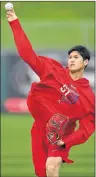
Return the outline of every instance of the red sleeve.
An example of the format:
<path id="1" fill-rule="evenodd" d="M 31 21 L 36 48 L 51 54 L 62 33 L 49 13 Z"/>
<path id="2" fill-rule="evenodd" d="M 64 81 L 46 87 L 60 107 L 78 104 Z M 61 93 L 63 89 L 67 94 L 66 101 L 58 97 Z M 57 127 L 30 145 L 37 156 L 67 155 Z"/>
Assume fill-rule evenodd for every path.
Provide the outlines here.
<path id="1" fill-rule="evenodd" d="M 82 120 L 80 122 L 80 128 L 76 131 L 72 133 L 72 134 L 67 137 L 63 139 L 64 142 L 67 147 L 71 147 L 75 145 L 81 144 L 88 140 L 89 137 L 91 136 L 95 129 L 95 123 L 94 116 L 92 115 L 90 115 L 88 116 Z"/>
<path id="2" fill-rule="evenodd" d="M 48 71 L 47 60 L 49 58 L 45 57 L 37 56 L 33 49 L 32 48 L 31 44 L 23 30 L 23 28 L 22 28 L 18 19 L 15 20 L 11 22 L 9 22 L 10 26 L 12 30 L 13 34 L 17 49 L 19 53 L 19 54 L 24 61 L 36 72 L 36 75 L 37 73 L 40 78 L 44 72 L 50 72 Z"/>

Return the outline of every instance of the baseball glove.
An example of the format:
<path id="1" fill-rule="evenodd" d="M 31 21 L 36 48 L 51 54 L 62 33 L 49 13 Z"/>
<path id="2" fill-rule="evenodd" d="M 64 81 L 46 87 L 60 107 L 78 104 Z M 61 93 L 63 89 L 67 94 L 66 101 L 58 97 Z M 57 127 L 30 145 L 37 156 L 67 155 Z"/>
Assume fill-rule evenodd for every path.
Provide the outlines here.
<path id="1" fill-rule="evenodd" d="M 54 114 L 49 120 L 46 126 L 46 134 L 49 141 L 53 144 L 57 143 L 58 140 L 62 140 L 63 137 L 67 126 L 69 123 L 69 118 L 61 114 L 57 113 L 58 114 Z"/>

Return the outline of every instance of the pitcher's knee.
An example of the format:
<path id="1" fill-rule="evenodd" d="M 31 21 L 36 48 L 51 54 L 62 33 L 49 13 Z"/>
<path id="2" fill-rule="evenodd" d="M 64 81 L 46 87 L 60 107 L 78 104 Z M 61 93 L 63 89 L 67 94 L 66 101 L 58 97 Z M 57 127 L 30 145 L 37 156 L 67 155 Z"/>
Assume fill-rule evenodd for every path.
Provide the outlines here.
<path id="1" fill-rule="evenodd" d="M 54 165 L 47 165 L 46 168 L 47 177 L 58 177 L 57 170 L 56 171 L 56 166 Z"/>
<path id="2" fill-rule="evenodd" d="M 58 177 L 59 169 L 58 165 L 54 163 L 53 164 L 49 163 L 47 163 L 46 166 L 46 171 L 47 177 Z"/>
<path id="3" fill-rule="evenodd" d="M 59 171 L 62 161 L 61 157 L 49 157 L 47 160 L 46 165 L 46 169 L 47 177 L 58 177 L 59 175 Z"/>
<path id="4" fill-rule="evenodd" d="M 56 166 L 51 164 L 46 164 L 46 168 L 47 172 L 54 172 L 56 168 Z"/>

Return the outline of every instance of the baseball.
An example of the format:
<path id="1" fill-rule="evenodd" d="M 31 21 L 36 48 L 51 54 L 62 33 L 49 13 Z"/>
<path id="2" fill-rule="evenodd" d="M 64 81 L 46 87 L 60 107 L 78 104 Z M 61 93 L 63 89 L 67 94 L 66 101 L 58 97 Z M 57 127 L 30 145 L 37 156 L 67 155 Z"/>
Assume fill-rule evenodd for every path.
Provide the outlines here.
<path id="1" fill-rule="evenodd" d="M 5 5 L 5 9 L 8 10 L 12 10 L 13 8 L 13 4 L 11 3 L 6 3 Z"/>

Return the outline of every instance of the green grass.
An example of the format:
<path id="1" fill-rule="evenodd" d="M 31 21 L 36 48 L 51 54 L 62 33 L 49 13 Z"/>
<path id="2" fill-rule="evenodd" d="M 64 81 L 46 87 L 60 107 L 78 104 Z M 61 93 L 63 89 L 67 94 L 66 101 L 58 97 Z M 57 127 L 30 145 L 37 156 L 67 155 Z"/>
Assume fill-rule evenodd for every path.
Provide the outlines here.
<path id="1" fill-rule="evenodd" d="M 31 150 L 30 135 L 30 131 L 33 121 L 33 120 L 30 115 L 22 115 L 6 114 L 2 114 L 1 117 L 1 157 L 2 161 L 1 166 L 2 177 L 6 177 L 8 176 L 12 177 L 17 176 L 22 176 L 22 177 L 26 176 L 35 177 L 33 165 L 31 159 Z M 61 169 L 60 172 L 60 177 L 63 176 L 70 177 L 74 176 L 78 177 L 82 176 L 82 177 L 86 176 L 87 177 L 94 177 L 94 136 L 92 136 L 86 143 L 78 146 L 75 146 L 71 149 L 69 157 L 74 160 L 76 160 L 74 164 L 67 165 L 69 164 L 63 164 Z"/>
<path id="2" fill-rule="evenodd" d="M 82 44 L 87 46 L 93 49 L 94 45 L 94 2 L 42 2 L 13 2 L 16 12 L 16 13 L 20 20 L 23 26 L 25 31 L 33 45 L 35 49 L 53 48 L 58 49 L 67 49 L 74 45 L 78 44 Z M 15 48 L 15 46 L 10 28 L 8 25 L 6 18 L 6 14 L 4 8 L 4 2 L 2 2 L 1 5 L 1 25 L 1 44 L 2 48 Z"/>
<path id="3" fill-rule="evenodd" d="M 86 24 L 85 22 L 85 25 L 79 24 L 78 27 L 76 23 L 75 22 L 74 26 L 65 22 L 57 22 L 53 21 L 53 23 L 49 21 L 49 25 L 46 25 L 46 22 L 35 22 L 34 25 L 30 22 L 32 21 L 25 21 L 21 20 L 21 23 L 28 37 L 33 45 L 33 48 L 42 49 L 51 48 L 60 49 L 64 49 L 64 50 L 69 48 L 72 46 L 79 44 L 87 45 L 88 47 L 93 48 L 94 44 L 94 28 L 93 24 L 89 25 L 88 30 Z M 3 25 L 1 29 L 3 32 L 5 34 L 7 33 L 7 36 L 2 34 L 1 39 L 1 43 L 3 48 L 7 47 L 8 48 L 15 48 L 15 46 L 11 30 L 10 29 L 6 20 L 3 20 Z M 40 25 L 37 27 L 38 23 Z"/>
<path id="4" fill-rule="evenodd" d="M 68 18 L 72 19 L 77 20 L 77 18 L 82 20 L 83 19 L 89 20 L 93 18 L 94 18 L 94 9 L 95 3 L 93 2 L 12 2 L 16 11 L 16 12 L 20 18 L 25 19 L 23 20 L 29 19 L 36 20 L 41 19 L 45 21 L 46 20 L 50 20 L 56 19 L 56 20 L 60 19 L 62 20 L 66 19 L 67 20 Z M 5 13 L 4 6 L 6 2 L 1 2 L 1 17 L 5 18 Z"/>

